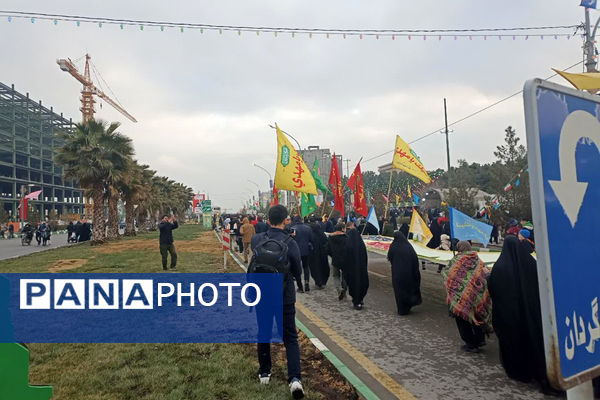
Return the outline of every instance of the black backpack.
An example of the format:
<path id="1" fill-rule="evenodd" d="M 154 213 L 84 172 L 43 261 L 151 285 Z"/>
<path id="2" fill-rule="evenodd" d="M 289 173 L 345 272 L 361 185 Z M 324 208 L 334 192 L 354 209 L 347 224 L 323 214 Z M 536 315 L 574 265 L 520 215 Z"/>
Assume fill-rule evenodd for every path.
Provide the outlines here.
<path id="1" fill-rule="evenodd" d="M 272 239 L 267 235 L 265 235 L 265 239 L 256 246 L 253 250 L 253 255 L 247 271 L 249 273 L 280 273 L 284 275 L 284 286 L 286 281 L 287 275 L 290 271 L 290 267 L 288 259 L 288 245 L 292 239 L 293 240 L 291 236 L 287 236 L 284 240 L 278 240 Z"/>

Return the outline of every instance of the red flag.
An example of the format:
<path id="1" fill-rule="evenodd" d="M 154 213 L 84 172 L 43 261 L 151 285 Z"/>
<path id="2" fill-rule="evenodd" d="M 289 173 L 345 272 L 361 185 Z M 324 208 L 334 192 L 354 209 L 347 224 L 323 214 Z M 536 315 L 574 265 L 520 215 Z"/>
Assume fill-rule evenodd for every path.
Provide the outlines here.
<path id="1" fill-rule="evenodd" d="M 328 183 L 332 186 L 332 191 L 334 195 L 334 199 L 335 205 L 334 209 L 340 211 L 342 218 L 345 214 L 344 209 L 343 186 L 340 171 L 335 153 L 333 154 L 331 170 Z"/>
<path id="2" fill-rule="evenodd" d="M 365 195 L 364 190 L 364 183 L 359 161 L 350 177 L 347 182 L 347 185 L 353 190 L 354 194 L 354 208 L 357 214 L 367 217 L 369 211 L 367 207 Z"/>
<path id="3" fill-rule="evenodd" d="M 279 192 L 274 186 L 273 188 L 273 199 L 271 203 L 271 205 L 278 205 L 279 203 Z"/>

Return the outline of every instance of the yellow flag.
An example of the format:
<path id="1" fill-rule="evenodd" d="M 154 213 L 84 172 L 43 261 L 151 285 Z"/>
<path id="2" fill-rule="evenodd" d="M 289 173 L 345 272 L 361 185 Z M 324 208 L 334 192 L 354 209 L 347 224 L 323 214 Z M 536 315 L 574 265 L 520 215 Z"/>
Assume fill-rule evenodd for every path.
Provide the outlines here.
<path id="1" fill-rule="evenodd" d="M 402 170 L 418 178 L 427 184 L 431 182 L 431 180 L 425 168 L 416 154 L 403 139 L 397 136 L 393 159 L 391 167 Z"/>
<path id="2" fill-rule="evenodd" d="M 317 190 L 315 182 L 310 170 L 303 160 L 277 125 L 276 124 L 278 153 L 274 186 L 279 190 L 287 190 L 312 194 L 317 195 Z"/>
<path id="3" fill-rule="evenodd" d="M 433 236 L 429 228 L 423 219 L 417 211 L 413 207 L 413 211 L 409 229 L 409 232 L 420 236 L 422 245 L 426 245 L 430 241 Z"/>
<path id="4" fill-rule="evenodd" d="M 586 73 L 570 73 L 558 70 L 553 68 L 553 70 L 571 83 L 575 87 L 580 90 L 596 90 L 600 89 L 600 73 L 596 72 Z"/>

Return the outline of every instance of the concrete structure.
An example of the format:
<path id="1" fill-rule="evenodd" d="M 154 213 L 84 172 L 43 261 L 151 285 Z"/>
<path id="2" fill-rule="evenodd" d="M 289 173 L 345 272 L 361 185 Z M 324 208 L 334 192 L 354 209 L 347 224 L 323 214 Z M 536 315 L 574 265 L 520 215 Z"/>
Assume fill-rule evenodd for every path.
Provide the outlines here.
<path id="1" fill-rule="evenodd" d="M 299 150 L 299 152 L 302 156 L 307 166 L 311 169 L 316 158 L 319 160 L 320 174 L 319 174 L 323 182 L 327 184 L 328 181 L 332 163 L 332 154 L 330 149 L 322 149 L 318 146 L 308 146 L 307 150 Z M 338 159 L 338 165 L 344 176 L 346 175 L 346 170 L 345 166 L 342 162 L 343 158 L 341 154 L 336 154 L 336 158 Z"/>
<path id="2" fill-rule="evenodd" d="M 73 129 L 73 122 L 43 106 L 41 100 L 38 102 L 31 100 L 28 93 L 24 95 L 14 90 L 14 85 L 10 87 L 0 83 L 0 201 L 11 216 L 18 217 L 18 205 L 22 194 L 42 190 L 38 201 L 30 201 L 29 205 L 36 208 L 42 216 L 47 216 L 54 209 L 60 214 L 81 214 L 83 210 L 83 197 L 82 190 L 78 188 L 76 182 L 69 180 L 63 180 L 63 168 L 54 163 L 54 152 L 61 144 L 61 140 L 55 136 L 58 132 Z"/>

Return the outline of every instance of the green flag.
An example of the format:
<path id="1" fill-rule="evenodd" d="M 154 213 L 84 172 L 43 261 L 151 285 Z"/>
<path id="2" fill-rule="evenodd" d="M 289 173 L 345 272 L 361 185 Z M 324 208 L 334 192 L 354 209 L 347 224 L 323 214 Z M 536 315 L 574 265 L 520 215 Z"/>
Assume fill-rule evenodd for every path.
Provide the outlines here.
<path id="1" fill-rule="evenodd" d="M 319 163 L 317 158 L 316 158 L 313 164 L 312 170 L 311 172 L 318 190 L 319 189 L 320 190 L 324 193 L 328 192 L 328 188 L 327 187 L 323 182 L 319 174 Z"/>
<path id="2" fill-rule="evenodd" d="M 315 199 L 314 195 L 305 193 L 303 191 L 302 195 L 301 206 L 301 213 L 302 217 L 304 217 L 314 212 L 317 208 L 316 200 Z"/>

